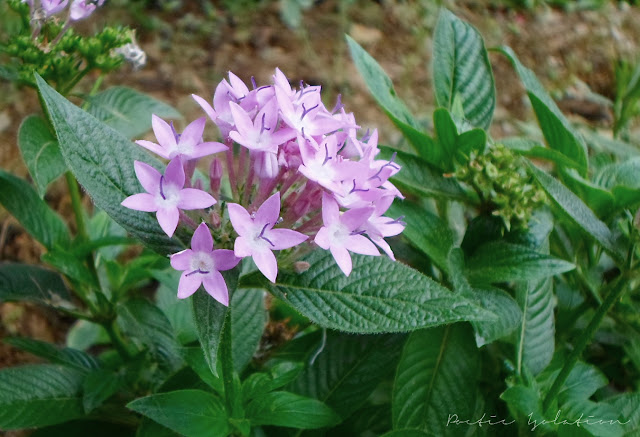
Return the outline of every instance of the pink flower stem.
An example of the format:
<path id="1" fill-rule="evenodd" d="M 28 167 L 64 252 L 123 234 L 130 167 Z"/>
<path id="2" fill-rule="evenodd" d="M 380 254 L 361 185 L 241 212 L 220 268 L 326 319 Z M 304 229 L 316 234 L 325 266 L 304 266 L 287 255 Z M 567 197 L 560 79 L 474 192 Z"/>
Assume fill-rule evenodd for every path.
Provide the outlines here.
<path id="1" fill-rule="evenodd" d="M 233 140 L 227 140 L 226 143 L 228 149 L 226 152 L 227 169 L 233 198 L 236 199 L 238 198 L 238 193 L 237 180 L 235 174 L 234 164 L 233 145 Z"/>
<path id="2" fill-rule="evenodd" d="M 240 147 L 238 162 L 238 174 L 237 172 L 238 181 L 242 181 L 244 179 L 246 170 L 246 158 L 249 153 L 248 149 L 244 148 L 245 147 Z"/>
<path id="3" fill-rule="evenodd" d="M 286 193 L 293 184 L 300 179 L 301 175 L 302 174 L 296 171 L 295 172 L 295 173 L 289 175 L 289 177 L 285 179 L 283 184 L 280 190 L 281 191 L 281 195 L 284 199 Z"/>
<path id="4" fill-rule="evenodd" d="M 274 178 L 268 181 L 263 181 L 259 184 L 259 188 L 258 195 L 252 203 L 252 207 L 256 205 L 262 204 L 280 182 L 282 179 L 284 172 L 283 170 L 280 170 L 279 174 Z"/>
<path id="5" fill-rule="evenodd" d="M 255 157 L 250 154 L 249 172 L 247 178 L 245 182 L 244 193 L 242 199 L 242 203 L 246 205 L 250 204 L 250 197 L 252 190 L 253 186 L 253 182 L 255 174 Z"/>
<path id="6" fill-rule="evenodd" d="M 188 216 L 181 210 L 179 212 L 180 216 L 180 220 L 184 222 L 187 225 L 195 230 L 198 226 L 193 219 L 192 219 Z"/>
<path id="7" fill-rule="evenodd" d="M 322 217 L 321 213 L 317 213 L 316 215 L 310 218 L 297 229 L 295 230 L 302 233 L 312 233 L 317 231 L 320 227 Z"/>

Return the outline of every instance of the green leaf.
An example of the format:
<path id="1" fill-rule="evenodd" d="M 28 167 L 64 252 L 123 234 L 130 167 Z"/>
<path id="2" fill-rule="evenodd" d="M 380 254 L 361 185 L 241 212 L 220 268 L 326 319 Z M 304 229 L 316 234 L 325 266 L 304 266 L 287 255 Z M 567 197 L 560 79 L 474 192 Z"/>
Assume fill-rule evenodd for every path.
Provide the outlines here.
<path id="1" fill-rule="evenodd" d="M 312 265 L 307 271 L 300 274 L 282 272 L 275 284 L 269 286 L 272 293 L 290 304 L 304 315 L 322 327 L 356 333 L 376 333 L 409 331 L 417 329 L 465 320 L 492 320 L 494 315 L 471 304 L 462 297 L 454 295 L 449 291 L 413 269 L 384 257 L 353 255 L 353 270 L 348 277 L 340 270 L 329 251 L 316 250 L 304 259 Z"/>
<path id="2" fill-rule="evenodd" d="M 6 338 L 4 341 L 16 348 L 27 352 L 44 359 L 52 363 L 68 366 L 85 373 L 92 370 L 98 369 L 99 365 L 96 359 L 82 351 L 76 349 L 59 347 L 50 343 L 33 339 L 21 337 Z"/>
<path id="3" fill-rule="evenodd" d="M 216 436 L 225 437 L 230 432 L 225 410 L 221 401 L 214 395 L 201 390 L 180 390 L 166 393 L 157 394 L 137 399 L 127 404 L 127 408 L 131 409 L 186 437 Z"/>
<path id="4" fill-rule="evenodd" d="M 81 395 L 84 374 L 77 370 L 67 367 L 47 364 L 43 365 L 30 365 L 0 370 L 0 429 L 7 430 L 54 425 L 84 416 Z"/>
<path id="5" fill-rule="evenodd" d="M 577 362 L 571 371 L 569 375 L 557 397 L 559 404 L 563 404 L 572 400 L 584 400 L 589 399 L 598 389 L 607 385 L 608 381 L 606 377 L 597 367 L 581 362 Z"/>
<path id="6" fill-rule="evenodd" d="M 66 344 L 68 347 L 80 350 L 87 350 L 92 346 L 98 344 L 108 344 L 110 340 L 106 331 L 101 325 L 84 320 L 77 320 L 71 327 L 67 335 Z"/>
<path id="7" fill-rule="evenodd" d="M 578 197 L 557 180 L 543 171 L 536 168 L 533 164 L 529 163 L 529 167 L 533 174 L 544 190 L 558 208 L 577 225 L 592 238 L 604 248 L 617 262 L 621 263 L 624 258 L 615 245 L 612 234 L 608 227 L 596 217 L 592 210 Z"/>
<path id="8" fill-rule="evenodd" d="M 451 110 L 456 96 L 460 98 L 465 116 L 473 125 L 486 129 L 490 126 L 496 102 L 494 78 L 483 39 L 477 30 L 469 24 L 461 20 L 448 10 L 443 8 L 440 12 L 434 33 L 433 46 L 433 81 L 435 94 L 438 105 Z"/>
<path id="9" fill-rule="evenodd" d="M 406 200 L 404 201 L 395 201 L 389 210 L 386 215 L 390 217 L 395 217 L 404 216 L 404 220 L 407 224 L 403 232 L 404 237 L 414 246 L 420 250 L 432 260 L 432 262 L 445 272 L 449 271 L 447 260 L 450 251 L 454 244 L 454 237 L 453 233 L 444 221 L 434 214 L 415 204 Z"/>
<path id="10" fill-rule="evenodd" d="M 567 186 L 573 192 L 583 199 L 586 204 L 598 215 L 605 216 L 616 212 L 616 199 L 612 193 L 598 185 L 593 183 L 579 175 L 574 169 L 566 169 L 562 171 L 563 176 L 563 180 Z"/>
<path id="11" fill-rule="evenodd" d="M 197 340 L 197 334 L 191 300 L 183 299 L 177 299 L 176 297 L 180 273 L 172 269 L 168 270 L 155 270 L 151 271 L 152 276 L 161 283 L 156 292 L 156 304 L 164 313 L 170 322 L 176 337 L 180 344 L 185 345 Z"/>
<path id="12" fill-rule="evenodd" d="M 524 422 L 525 418 L 528 419 L 527 424 L 531 427 L 532 431 L 544 431 L 548 432 L 554 429 L 551 425 L 554 418 L 546 418 L 542 412 L 542 398 L 535 388 L 520 385 L 516 385 L 508 388 L 501 394 L 500 398 L 506 402 L 512 415 Z"/>
<path id="13" fill-rule="evenodd" d="M 515 281 L 524 281 L 540 279 L 572 270 L 576 267 L 570 263 L 530 249 L 528 247 L 499 241 L 483 244 L 476 250 L 471 258 L 467 260 L 466 272 L 470 282 L 481 284 Z"/>
<path id="14" fill-rule="evenodd" d="M 200 378 L 204 382 L 212 388 L 218 393 L 222 395 L 224 392 L 223 381 L 212 373 L 206 360 L 201 347 L 187 347 L 181 349 L 181 355 L 191 368 Z"/>
<path id="15" fill-rule="evenodd" d="M 124 385 L 126 381 L 122 375 L 106 370 L 97 370 L 88 375 L 84 382 L 83 389 L 83 405 L 84 409 L 87 414 L 103 404 L 108 399 L 120 390 Z"/>
<path id="16" fill-rule="evenodd" d="M 181 114 L 175 109 L 169 105 L 157 100 L 152 97 L 129 88 L 119 86 L 115 86 L 86 99 L 89 104 L 87 111 L 95 117 L 119 132 L 127 138 L 132 138 L 142 135 L 151 129 L 152 113 L 162 118 L 181 118 Z"/>
<path id="17" fill-rule="evenodd" d="M 111 423 L 107 421 L 95 420 L 85 420 L 81 419 L 57 425 L 41 428 L 29 434 L 30 437 L 85 437 L 89 436 L 94 437 L 136 437 L 135 431 L 129 426 L 122 424 Z M 162 437 L 164 436 L 156 435 L 153 437 Z"/>
<path id="18" fill-rule="evenodd" d="M 414 428 L 429 432 L 439 436 L 458 436 L 460 430 L 454 427 L 446 427 L 449 415 L 454 412 L 463 418 L 473 417 L 476 394 L 476 382 L 479 371 L 479 357 L 470 325 L 465 324 L 455 324 L 447 326 L 413 332 L 406 343 L 398 366 L 393 389 L 392 409 L 394 429 Z"/>
<path id="19" fill-rule="evenodd" d="M 252 358 L 258 347 L 267 322 L 267 313 L 265 305 L 264 299 L 265 291 L 260 289 L 238 289 L 232 296 L 230 304 L 231 317 L 232 349 L 234 368 L 239 374 L 245 368 Z"/>
<path id="20" fill-rule="evenodd" d="M 326 339 L 326 345 L 318 344 L 314 354 L 315 359 L 309 363 L 297 379 L 287 387 L 293 392 L 323 401 L 344 419 L 348 417 L 362 405 L 384 378 L 392 373 L 398 360 L 405 336 L 398 335 L 360 336 L 329 333 Z"/>
<path id="21" fill-rule="evenodd" d="M 246 408 L 246 414 L 252 425 L 271 425 L 304 429 L 313 429 L 327 427 L 337 424 L 340 420 L 339 416 L 330 408 L 318 400 L 283 391 L 279 391 L 261 395 L 253 399 Z"/>
<path id="22" fill-rule="evenodd" d="M 179 235 L 169 238 L 159 226 L 155 217 L 147 213 L 131 210 L 120 204 L 126 197 L 143 191 L 134 172 L 134 160 L 142 161 L 160 168 L 160 163 L 131 142 L 121 134 L 71 103 L 46 84 L 42 78 L 37 75 L 36 79 L 41 97 L 48 111 L 50 119 L 56 131 L 61 151 L 69 167 L 79 182 L 90 195 L 97 207 L 105 211 L 118 223 L 152 249 L 162 254 L 174 253 L 187 246 Z"/>
<path id="23" fill-rule="evenodd" d="M 443 108 L 439 108 L 434 111 L 433 116 L 437 145 L 427 153 L 428 156 L 423 155 L 427 161 L 434 163 L 437 167 L 447 172 L 453 172 L 458 164 L 465 164 L 470 160 L 473 153 L 480 154 L 484 151 L 487 139 L 486 134 L 482 129 L 471 129 L 459 134 L 457 125 L 448 110 Z"/>
<path id="24" fill-rule="evenodd" d="M 615 199 L 616 205 L 621 208 L 632 206 L 640 203 L 640 183 L 637 176 L 640 172 L 640 158 L 629 158 L 624 162 L 608 165 L 602 168 L 594 178 L 594 182 L 599 186 L 603 187 L 612 191 Z"/>
<path id="25" fill-rule="evenodd" d="M 471 293 L 465 295 L 465 297 L 474 302 L 479 306 L 497 315 L 498 319 L 494 322 L 472 322 L 475 332 L 476 343 L 478 348 L 503 338 L 514 332 L 520 325 L 522 320 L 523 314 L 516 301 L 507 293 L 503 290 L 496 288 L 474 288 Z"/>
<path id="26" fill-rule="evenodd" d="M 637 392 L 633 393 L 626 393 L 609 398 L 601 402 L 602 403 L 612 406 L 615 411 L 619 412 L 619 420 L 623 427 L 625 436 L 631 437 L 640 433 L 640 393 Z"/>
<path id="27" fill-rule="evenodd" d="M 500 143 L 517 153 L 532 158 L 548 160 L 553 162 L 560 166 L 569 167 L 575 167 L 575 162 L 560 152 L 556 150 L 542 146 L 537 141 L 521 137 L 511 137 L 509 138 L 500 139 Z"/>
<path id="28" fill-rule="evenodd" d="M 565 420 L 570 424 L 580 420 L 580 426 L 584 428 L 590 435 L 597 437 L 622 437 L 627 429 L 618 423 L 620 412 L 611 406 L 605 403 L 598 403 L 588 400 L 572 400 L 562 404 L 561 414 L 558 423 L 563 424 Z M 561 424 L 559 428 L 564 428 Z"/>
<path id="29" fill-rule="evenodd" d="M 588 165 L 587 149 L 582 137 L 576 132 L 540 83 L 533 72 L 522 65 L 510 47 L 501 47 L 498 51 L 507 57 L 514 67 L 526 90 L 546 141 L 550 148 L 560 152 L 573 162 L 572 167 L 576 168 L 582 175 L 586 176 Z"/>
<path id="30" fill-rule="evenodd" d="M 398 430 L 390 431 L 382 435 L 381 437 L 433 437 L 433 434 L 418 430 L 412 429 L 400 429 Z"/>
<path id="31" fill-rule="evenodd" d="M 95 289 L 99 289 L 99 285 L 96 278 L 87 267 L 85 263 L 77 257 L 66 251 L 54 249 L 42 255 L 41 259 L 69 278 L 81 284 L 89 286 Z"/>
<path id="32" fill-rule="evenodd" d="M 171 430 L 148 418 L 144 418 L 141 422 L 139 426 L 135 435 L 137 437 L 181 437 L 181 435 Z"/>
<path id="33" fill-rule="evenodd" d="M 27 232 L 49 250 L 58 244 L 65 245 L 69 240 L 69 232 L 65 223 L 38 195 L 31 185 L 17 177 L 0 169 L 0 204 L 24 227 Z"/>
<path id="34" fill-rule="evenodd" d="M 394 161 L 403 169 L 390 179 L 400 190 L 410 194 L 414 194 L 423 197 L 429 197 L 468 201 L 470 200 L 468 195 L 461 187 L 455 179 L 443 177 L 442 172 L 436 169 L 422 159 L 414 155 L 394 149 L 389 147 L 381 146 L 380 159 L 390 159 L 394 152 L 396 155 Z"/>
<path id="35" fill-rule="evenodd" d="M 55 307 L 68 307 L 72 306 L 69 292 L 60 275 L 50 270 L 37 266 L 13 263 L 0 263 L 0 302 L 23 301 L 29 301 Z"/>
<path id="36" fill-rule="evenodd" d="M 48 185 L 64 173 L 67 169 L 66 165 L 60 151 L 58 143 L 54 135 L 50 132 L 46 121 L 37 115 L 32 115 L 24 119 L 19 129 L 18 136 L 18 143 L 23 159 L 36 186 L 41 199 L 45 195 Z"/>

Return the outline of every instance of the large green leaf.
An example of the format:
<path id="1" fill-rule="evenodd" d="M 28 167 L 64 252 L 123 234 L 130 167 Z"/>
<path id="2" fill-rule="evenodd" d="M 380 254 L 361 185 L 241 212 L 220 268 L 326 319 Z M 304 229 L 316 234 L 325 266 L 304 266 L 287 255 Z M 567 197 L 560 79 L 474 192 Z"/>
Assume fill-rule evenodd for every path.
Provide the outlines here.
<path id="1" fill-rule="evenodd" d="M 333 425 L 340 421 L 339 416 L 330 408 L 320 401 L 288 392 L 280 391 L 261 395 L 253 399 L 246 408 L 246 414 L 252 425 L 271 425 L 307 429 L 321 428 Z"/>
<path id="2" fill-rule="evenodd" d="M 39 196 L 44 198 L 48 185 L 64 173 L 67 168 L 60 151 L 58 143 L 55 137 L 50 131 L 46 121 L 37 115 L 32 115 L 24 119 L 19 129 L 18 136 L 18 143 L 24 161 L 38 190 Z"/>
<path id="3" fill-rule="evenodd" d="M 439 105 L 452 110 L 454 100 L 458 95 L 461 101 L 465 116 L 473 125 L 486 129 L 490 126 L 496 101 L 494 80 L 487 52 L 482 38 L 478 31 L 471 25 L 461 20 L 448 10 L 442 8 L 435 30 L 433 44 L 433 80 L 436 99 Z"/>
<path id="4" fill-rule="evenodd" d="M 414 428 L 429 432 L 439 436 L 460 436 L 458 427 L 447 427 L 447 421 L 450 414 L 454 413 L 463 418 L 471 418 L 474 412 L 476 393 L 476 382 L 479 372 L 479 356 L 470 326 L 466 324 L 454 324 L 449 326 L 417 331 L 411 334 L 404 348 L 397 371 L 393 389 L 392 411 L 394 429 Z"/>
<path id="5" fill-rule="evenodd" d="M 607 226 L 595 216 L 593 212 L 583 201 L 556 179 L 536 167 L 532 164 L 529 164 L 530 169 L 537 180 L 556 206 L 568 217 L 593 239 L 598 243 L 618 262 L 622 262 L 623 256 L 615 246 L 614 239 L 611 232 Z"/>
<path id="6" fill-rule="evenodd" d="M 588 399 L 599 389 L 607 385 L 608 381 L 605 375 L 595 366 L 587 364 L 583 362 L 577 362 L 571 371 L 557 397 L 560 404 L 573 400 L 584 400 Z"/>
<path id="7" fill-rule="evenodd" d="M 6 430 L 53 425 L 78 418 L 84 415 L 81 394 L 84 376 L 83 372 L 63 366 L 47 365 L 30 365 L 0 370 L 0 429 Z"/>
<path id="8" fill-rule="evenodd" d="M 600 186 L 610 190 L 613 194 L 616 203 L 618 207 L 628 207 L 640 203 L 640 183 L 638 179 L 638 174 L 640 174 L 640 158 L 632 158 L 620 163 L 611 164 L 602 168 L 594 178 L 594 182 Z"/>
<path id="9" fill-rule="evenodd" d="M 121 374 L 106 370 L 98 370 L 89 374 L 85 380 L 83 387 L 83 406 L 86 412 L 89 413 L 104 403 L 108 399 L 115 394 L 125 385 L 126 381 L 125 377 Z"/>
<path id="10" fill-rule="evenodd" d="M 52 306 L 71 306 L 71 296 L 60 275 L 50 270 L 37 266 L 13 263 L 0 263 L 0 302 L 21 301 L 29 301 Z"/>
<path id="11" fill-rule="evenodd" d="M 625 437 L 630 437 L 640 435 L 640 393 L 636 392 L 634 393 L 626 393 L 607 399 L 602 402 L 611 406 L 617 411 L 619 412 L 619 420 L 623 426 Z"/>
<path id="12" fill-rule="evenodd" d="M 127 407 L 186 437 L 199 437 L 203 436 L 224 437 L 228 435 L 229 429 L 225 409 L 219 398 L 212 394 L 201 390 L 179 390 L 166 393 L 157 394 L 137 399 L 129 403 Z"/>
<path id="13" fill-rule="evenodd" d="M 546 141 L 550 148 L 559 151 L 573 162 L 573 166 L 584 176 L 586 176 L 588 165 L 587 149 L 583 139 L 573 128 L 535 76 L 533 72 L 522 65 L 513 51 L 508 47 L 503 47 L 498 50 L 511 61 L 526 90 Z"/>
<path id="14" fill-rule="evenodd" d="M 136 160 L 160 167 L 160 163 L 131 142 L 119 132 L 108 126 L 74 105 L 59 94 L 38 76 L 36 79 L 42 99 L 48 111 L 50 119 L 56 131 L 62 154 L 69 167 L 85 190 L 90 194 L 95 204 L 110 215 L 113 219 L 151 248 L 162 254 L 177 252 L 186 246 L 179 236 L 169 237 L 162 231 L 155 217 L 148 213 L 131 210 L 120 205 L 126 197 L 143 191 L 134 171 L 134 161 Z"/>
<path id="15" fill-rule="evenodd" d="M 354 269 L 348 277 L 341 271 L 328 251 L 316 250 L 304 259 L 312 266 L 303 273 L 282 273 L 275 284 L 269 286 L 273 293 L 290 304 L 305 316 L 321 326 L 346 332 L 367 333 L 401 332 L 465 320 L 493 320 L 493 314 L 471 304 L 465 299 L 452 293 L 425 276 L 406 266 L 383 257 L 352 255 Z"/>
<path id="16" fill-rule="evenodd" d="M 626 427 L 619 423 L 620 411 L 605 403 L 598 403 L 588 400 L 572 400 L 562 404 L 562 410 L 557 422 L 561 424 L 565 421 L 568 423 L 576 423 L 579 419 L 581 427 L 590 435 L 597 437 L 621 437 L 625 434 Z M 559 425 L 559 435 L 563 437 L 569 434 L 564 430 L 565 426 Z"/>
<path id="17" fill-rule="evenodd" d="M 177 292 L 180 273 L 172 269 L 168 270 L 156 270 L 151 272 L 152 276 L 161 283 L 156 291 L 155 297 L 157 306 L 162 310 L 170 322 L 177 339 L 181 344 L 185 345 L 197 340 L 197 333 L 193 313 L 192 304 L 189 299 L 177 299 Z"/>
<path id="18" fill-rule="evenodd" d="M 317 343 L 315 359 L 309 363 L 296 380 L 288 386 L 291 391 L 323 401 L 345 419 L 361 406 L 384 378 L 393 372 L 402 348 L 404 336 L 396 335 L 372 336 L 361 336 L 342 334 L 327 334 L 326 345 L 322 348 L 322 342 Z"/>
<path id="19" fill-rule="evenodd" d="M 534 280 L 552 276 L 575 269 L 574 265 L 566 261 L 532 250 L 525 246 L 508 243 L 501 241 L 497 241 L 482 245 L 476 250 L 471 258 L 467 260 L 467 275 L 471 283 L 497 283 L 501 282 Z"/>
<path id="20" fill-rule="evenodd" d="M 0 204 L 24 227 L 27 232 L 49 250 L 58 244 L 66 244 L 69 239 L 69 231 L 62 219 L 41 199 L 31 185 L 17 177 L 0 169 Z"/>
<path id="21" fill-rule="evenodd" d="M 115 86 L 86 99 L 89 104 L 87 111 L 101 121 L 110 126 L 128 138 L 133 138 L 147 132 L 151 127 L 152 113 L 162 118 L 180 118 L 181 114 L 175 109 L 169 105 L 132 89 L 120 86 Z"/>
<path id="22" fill-rule="evenodd" d="M 86 373 L 87 372 L 98 369 L 99 365 L 96 359 L 92 356 L 84 352 L 77 349 L 63 347 L 59 347 L 50 343 L 25 337 L 14 337 L 5 339 L 5 342 L 16 348 L 30 353 L 36 356 L 44 359 L 54 364 L 59 364 L 67 366 Z"/>
<path id="23" fill-rule="evenodd" d="M 234 368 L 237 372 L 241 372 L 246 366 L 252 358 L 257 349 L 267 322 L 267 312 L 265 306 L 264 298 L 265 292 L 260 289 L 239 289 L 233 294 L 230 305 L 231 317 L 232 349 Z"/>

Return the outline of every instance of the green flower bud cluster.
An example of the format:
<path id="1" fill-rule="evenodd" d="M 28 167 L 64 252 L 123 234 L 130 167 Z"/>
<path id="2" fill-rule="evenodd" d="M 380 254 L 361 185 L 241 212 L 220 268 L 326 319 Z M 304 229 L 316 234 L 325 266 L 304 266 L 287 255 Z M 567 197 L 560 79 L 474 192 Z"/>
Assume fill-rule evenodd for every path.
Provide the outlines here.
<path id="1" fill-rule="evenodd" d="M 526 167 L 521 162 L 518 156 L 502 144 L 494 144 L 486 153 L 474 158 L 465 166 L 457 168 L 454 175 L 457 179 L 466 183 L 473 187 L 480 197 L 483 209 L 487 212 L 502 219 L 507 230 L 518 227 L 525 228 L 534 211 L 545 204 L 546 196 L 543 190 L 539 187 Z"/>
<path id="2" fill-rule="evenodd" d="M 83 36 L 76 33 L 72 27 L 62 24 L 55 17 L 32 25 L 23 26 L 19 34 L 11 35 L 6 43 L 2 44 L 2 50 L 6 56 L 2 61 L 19 83 L 35 86 L 33 73 L 36 72 L 62 92 L 67 92 L 85 75 L 94 69 L 106 74 L 120 67 L 124 60 L 122 56 L 114 53 L 114 50 L 132 41 L 132 31 L 126 28 L 107 27 L 92 36 Z M 17 0 L 9 0 L 10 8 L 19 14 L 23 21 L 30 22 L 30 11 L 28 5 Z"/>

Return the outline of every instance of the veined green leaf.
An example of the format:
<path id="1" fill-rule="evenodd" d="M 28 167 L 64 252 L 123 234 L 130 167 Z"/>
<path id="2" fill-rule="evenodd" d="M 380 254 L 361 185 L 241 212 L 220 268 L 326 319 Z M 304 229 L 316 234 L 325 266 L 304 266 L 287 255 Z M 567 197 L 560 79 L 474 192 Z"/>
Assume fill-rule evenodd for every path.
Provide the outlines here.
<path id="1" fill-rule="evenodd" d="M 60 152 L 58 143 L 54 135 L 50 132 L 46 121 L 37 115 L 32 115 L 24 119 L 19 129 L 18 136 L 18 143 L 23 159 L 36 186 L 41 199 L 45 195 L 48 185 L 64 173 L 68 169 Z"/>
<path id="2" fill-rule="evenodd" d="M 455 97 L 460 97 L 465 116 L 473 125 L 486 129 L 490 126 L 496 103 L 494 78 L 486 49 L 482 37 L 474 27 L 460 19 L 446 9 L 442 9 L 439 16 L 434 34 L 433 47 L 433 80 L 436 99 L 439 105 L 452 110 Z"/>
<path id="3" fill-rule="evenodd" d="M 613 407 L 615 411 L 619 412 L 619 421 L 623 428 L 625 437 L 631 437 L 640 433 L 640 393 L 636 392 L 634 393 L 626 393 L 609 398 L 601 402 Z"/>
<path id="4" fill-rule="evenodd" d="M 22 350 L 44 359 L 54 364 L 59 364 L 71 367 L 82 372 L 87 372 L 98 369 L 99 365 L 94 357 L 84 352 L 77 349 L 63 347 L 59 347 L 50 343 L 25 337 L 13 337 L 3 340 L 7 343 L 18 349 Z"/>
<path id="5" fill-rule="evenodd" d="M 464 320 L 493 320 L 493 314 L 472 305 L 465 299 L 454 294 L 413 269 L 383 257 L 352 255 L 354 269 L 348 277 L 338 268 L 330 252 L 318 250 L 304 258 L 312 267 L 304 273 L 282 273 L 270 289 L 275 295 L 287 302 L 318 325 L 347 332 L 366 333 L 402 332 Z"/>
<path id="6" fill-rule="evenodd" d="M 98 370 L 89 374 L 86 378 L 83 387 L 83 405 L 85 412 L 89 413 L 101 405 L 122 388 L 126 381 L 122 375 L 106 370 Z"/>
<path id="7" fill-rule="evenodd" d="M 246 408 L 246 414 L 252 425 L 270 425 L 306 429 L 313 429 L 326 427 L 334 425 L 340 421 L 339 417 L 334 411 L 318 400 L 283 391 L 279 391 L 261 395 L 253 399 Z"/>
<path id="8" fill-rule="evenodd" d="M 232 342 L 232 350 L 234 369 L 239 373 L 245 368 L 252 358 L 258 347 L 267 322 L 267 313 L 264 301 L 265 291 L 260 289 L 237 289 L 233 295 L 230 301 Z"/>
<path id="9" fill-rule="evenodd" d="M 0 302 L 23 301 L 30 301 L 55 307 L 58 306 L 63 306 L 67 307 L 71 306 L 71 297 L 67 288 L 59 274 L 41 267 L 23 264 L 11 263 L 0 263 Z"/>

